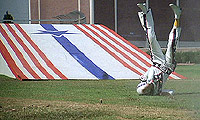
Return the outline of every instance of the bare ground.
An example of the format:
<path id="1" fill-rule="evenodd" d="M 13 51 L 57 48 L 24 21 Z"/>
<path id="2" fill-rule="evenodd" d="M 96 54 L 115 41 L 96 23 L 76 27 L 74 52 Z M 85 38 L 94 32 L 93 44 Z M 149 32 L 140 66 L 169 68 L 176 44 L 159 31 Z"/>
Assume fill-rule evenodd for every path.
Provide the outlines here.
<path id="1" fill-rule="evenodd" d="M 176 109 L 162 108 L 152 107 L 130 106 L 117 105 L 105 104 L 91 104 L 79 103 L 67 101 L 53 101 L 41 100 L 25 99 L 5 98 L 1 98 L 0 96 L 0 120 L 6 118 L 11 115 L 13 117 L 10 119 L 16 119 L 27 118 L 25 119 L 33 118 L 37 118 L 35 119 L 42 118 L 53 118 L 57 119 L 59 117 L 58 116 L 63 115 L 61 118 L 65 118 L 69 114 L 68 118 L 73 119 L 88 119 L 93 118 L 91 119 L 97 118 L 101 116 L 112 116 L 117 119 L 121 120 L 136 119 L 153 119 L 180 120 L 194 120 L 193 116 L 194 112 L 183 109 Z M 53 115 L 57 116 L 57 117 L 48 117 L 49 115 Z M 86 115 L 90 113 L 90 116 Z M 39 115 L 37 117 L 37 114 L 41 114 Z M 70 110 L 70 115 L 69 113 Z"/>

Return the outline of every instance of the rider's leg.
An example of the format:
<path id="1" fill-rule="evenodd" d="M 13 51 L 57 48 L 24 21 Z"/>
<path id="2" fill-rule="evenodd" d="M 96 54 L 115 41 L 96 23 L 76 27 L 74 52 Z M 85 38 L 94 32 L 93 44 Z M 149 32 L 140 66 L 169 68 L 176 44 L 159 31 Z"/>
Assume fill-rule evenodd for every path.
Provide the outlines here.
<path id="1" fill-rule="evenodd" d="M 147 39 L 149 43 L 151 55 L 152 61 L 156 63 L 163 64 L 165 62 L 165 58 L 160 46 L 157 40 L 156 35 L 154 29 L 154 23 L 152 14 L 151 9 L 147 9 L 145 3 L 140 3 L 136 5 L 142 10 L 142 12 L 138 12 L 138 13 L 140 20 L 141 23 L 143 28 L 146 33 Z"/>
<path id="2" fill-rule="evenodd" d="M 165 54 L 166 58 L 166 62 L 167 68 L 168 66 L 170 70 L 173 71 L 175 70 L 176 64 L 175 58 L 176 44 L 180 37 L 181 29 L 179 25 L 179 21 L 181 13 L 181 9 L 177 6 L 173 4 L 170 4 L 170 6 L 174 12 L 175 16 L 174 24 L 172 29 L 169 35 L 168 43 L 167 47 L 166 56 Z"/>

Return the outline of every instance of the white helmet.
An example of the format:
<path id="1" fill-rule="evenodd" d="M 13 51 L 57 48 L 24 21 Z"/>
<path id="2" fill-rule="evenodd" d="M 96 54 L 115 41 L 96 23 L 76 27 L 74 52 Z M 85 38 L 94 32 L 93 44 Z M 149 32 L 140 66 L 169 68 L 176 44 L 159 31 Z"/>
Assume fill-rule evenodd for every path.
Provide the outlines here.
<path id="1" fill-rule="evenodd" d="M 137 87 L 137 93 L 141 95 L 144 95 L 151 94 L 153 89 L 153 85 L 151 84 L 149 84 L 145 82 L 140 82 Z"/>

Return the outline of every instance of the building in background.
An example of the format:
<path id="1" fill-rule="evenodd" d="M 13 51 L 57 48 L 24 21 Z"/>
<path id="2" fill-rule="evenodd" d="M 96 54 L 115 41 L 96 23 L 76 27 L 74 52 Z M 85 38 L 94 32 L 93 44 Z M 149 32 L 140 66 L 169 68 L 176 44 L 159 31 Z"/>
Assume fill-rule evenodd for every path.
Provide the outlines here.
<path id="1" fill-rule="evenodd" d="M 4 16 L 6 13 L 6 11 L 14 17 L 14 20 L 19 20 L 21 21 L 16 21 L 14 22 L 21 23 L 28 23 L 29 17 L 29 1 L 27 0 L 0 0 L 0 20 L 2 21 L 4 17 Z"/>
<path id="2" fill-rule="evenodd" d="M 40 23 L 44 24 L 55 23 L 59 24 L 66 23 L 88 23 L 103 24 L 114 30 L 119 34 L 134 44 L 139 47 L 146 47 L 146 39 L 138 18 L 137 13 L 140 9 L 135 5 L 142 0 L 16 0 L 18 1 L 10 0 L 0 0 L 0 16 L 2 21 L 4 15 L 8 10 L 14 18 L 14 22 L 19 23 Z M 181 18 L 181 23 L 182 29 L 181 40 L 179 44 L 180 47 L 200 47 L 200 22 L 200 6 L 199 8 L 200 1 L 194 0 L 181 0 L 180 2 L 183 12 Z M 156 0 L 150 0 L 150 5 L 153 10 L 154 19 L 155 23 L 155 28 L 158 40 L 160 41 L 162 47 L 166 47 L 167 38 L 173 23 L 173 13 L 169 6 L 168 7 L 169 3 L 176 3 L 176 0 L 162 0 L 164 1 Z M 77 19 L 81 18 L 81 20 Z M 40 22 L 37 21 L 40 20 Z"/>

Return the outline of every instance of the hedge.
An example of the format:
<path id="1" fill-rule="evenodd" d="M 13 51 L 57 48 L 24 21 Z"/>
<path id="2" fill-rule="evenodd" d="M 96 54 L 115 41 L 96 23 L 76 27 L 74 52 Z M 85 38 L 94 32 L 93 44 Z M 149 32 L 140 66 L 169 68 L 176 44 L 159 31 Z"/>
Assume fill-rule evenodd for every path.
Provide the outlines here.
<path id="1" fill-rule="evenodd" d="M 199 64 L 200 62 L 200 52 L 177 52 L 176 55 L 176 59 L 177 63 L 194 63 Z"/>
<path id="2" fill-rule="evenodd" d="M 177 63 L 191 63 L 200 64 L 200 51 L 197 51 L 193 52 L 176 52 L 176 56 L 175 56 Z M 146 53 L 149 54 L 149 51 Z"/>

